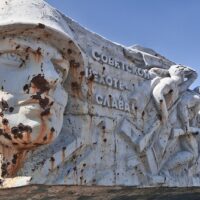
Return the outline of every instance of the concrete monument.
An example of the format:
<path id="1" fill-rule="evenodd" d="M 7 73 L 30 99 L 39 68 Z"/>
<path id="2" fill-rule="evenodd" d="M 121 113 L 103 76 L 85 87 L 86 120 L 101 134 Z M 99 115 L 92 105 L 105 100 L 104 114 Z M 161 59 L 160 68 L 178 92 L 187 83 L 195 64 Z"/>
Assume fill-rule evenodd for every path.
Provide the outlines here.
<path id="1" fill-rule="evenodd" d="M 193 90 L 189 88 L 197 77 L 197 73 L 193 69 L 183 65 L 178 65 L 150 49 L 138 46 L 126 47 L 107 40 L 87 30 L 46 3 L 41 0 L 12 0 L 8 1 L 2 0 L 0 4 L 0 100 L 1 109 L 0 116 L 0 138 L 1 172 L 2 182 L 20 176 L 31 177 L 30 183 L 35 184 L 100 185 L 119 185 L 143 187 L 148 186 L 200 186 L 199 136 L 200 128 L 199 124 L 200 102 L 199 86 Z"/>

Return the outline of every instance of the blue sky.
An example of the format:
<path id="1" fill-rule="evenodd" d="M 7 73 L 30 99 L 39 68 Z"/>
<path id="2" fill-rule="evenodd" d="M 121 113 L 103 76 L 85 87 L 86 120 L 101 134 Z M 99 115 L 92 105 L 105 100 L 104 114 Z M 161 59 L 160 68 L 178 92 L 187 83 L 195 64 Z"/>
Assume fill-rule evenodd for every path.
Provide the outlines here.
<path id="1" fill-rule="evenodd" d="M 191 67 L 197 70 L 200 76 L 200 0 L 48 0 L 46 1 L 62 12 L 76 21 L 81 25 L 111 40 L 127 46 L 130 46 L 134 44 L 138 44 L 155 50 L 166 57 L 171 60 Z M 200 77 L 199 77 L 193 86 L 200 85 Z"/>

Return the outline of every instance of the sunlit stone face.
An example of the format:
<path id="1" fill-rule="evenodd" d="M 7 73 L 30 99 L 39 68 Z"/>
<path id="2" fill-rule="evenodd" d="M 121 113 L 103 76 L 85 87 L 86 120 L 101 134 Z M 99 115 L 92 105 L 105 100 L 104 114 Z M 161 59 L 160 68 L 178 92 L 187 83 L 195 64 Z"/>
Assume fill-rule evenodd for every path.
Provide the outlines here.
<path id="1" fill-rule="evenodd" d="M 17 149 L 31 149 L 41 145 L 51 143 L 59 133 L 62 127 L 64 110 L 67 103 L 67 92 L 63 89 L 62 84 L 66 77 L 69 69 L 69 64 L 57 50 L 49 45 L 44 43 L 40 39 L 36 40 L 24 37 L 7 37 L 0 39 L 0 143 L 5 146 L 11 146 Z"/>

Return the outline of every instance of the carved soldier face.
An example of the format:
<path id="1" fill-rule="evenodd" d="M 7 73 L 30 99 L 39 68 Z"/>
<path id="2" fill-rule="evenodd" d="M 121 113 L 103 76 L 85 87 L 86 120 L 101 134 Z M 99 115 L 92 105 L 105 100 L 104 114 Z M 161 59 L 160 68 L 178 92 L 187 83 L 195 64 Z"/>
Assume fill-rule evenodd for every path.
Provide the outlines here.
<path id="1" fill-rule="evenodd" d="M 68 74 L 69 64 L 57 50 L 49 45 L 44 43 L 40 39 L 36 40 L 28 38 L 5 37 L 0 39 L 0 143 L 7 146 L 11 146 L 17 149 L 29 149 L 44 144 L 50 143 L 59 133 L 62 127 L 64 110 L 67 103 L 67 94 L 61 85 Z"/>

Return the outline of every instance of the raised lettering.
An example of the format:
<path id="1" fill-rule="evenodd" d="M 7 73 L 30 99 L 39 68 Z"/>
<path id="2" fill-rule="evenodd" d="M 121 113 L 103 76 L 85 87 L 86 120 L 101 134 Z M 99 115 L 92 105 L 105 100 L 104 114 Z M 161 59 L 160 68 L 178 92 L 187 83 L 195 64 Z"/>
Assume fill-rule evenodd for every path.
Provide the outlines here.
<path id="1" fill-rule="evenodd" d="M 99 54 L 96 50 L 92 50 L 92 56 L 95 60 L 100 61 L 100 52 Z"/>
<path id="2" fill-rule="evenodd" d="M 101 105 L 103 104 L 103 97 L 101 95 L 97 94 L 96 97 L 96 102 Z"/>

